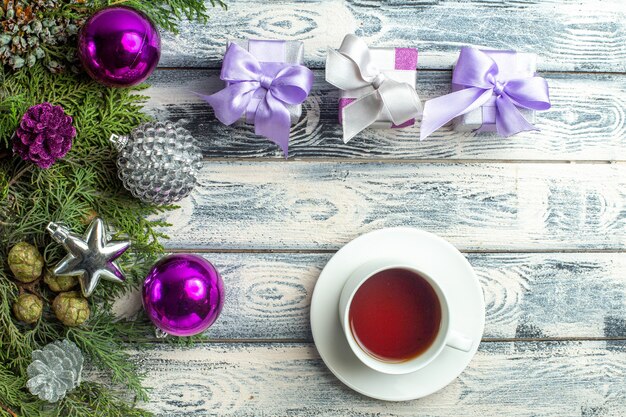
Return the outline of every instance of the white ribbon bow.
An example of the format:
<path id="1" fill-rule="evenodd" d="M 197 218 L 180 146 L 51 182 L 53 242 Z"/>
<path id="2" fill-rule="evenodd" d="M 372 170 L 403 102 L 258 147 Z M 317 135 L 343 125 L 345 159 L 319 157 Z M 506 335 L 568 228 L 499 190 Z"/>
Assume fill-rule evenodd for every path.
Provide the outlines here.
<path id="1" fill-rule="evenodd" d="M 339 50 L 329 49 L 326 64 L 326 81 L 339 89 L 348 90 L 371 86 L 373 91 L 365 95 L 343 108 L 343 139 L 345 143 L 377 120 L 381 112 L 386 108 L 390 114 L 392 122 L 396 125 L 400 125 L 419 116 L 422 111 L 422 104 L 416 91 L 408 84 L 396 81 L 389 78 L 375 66 L 371 58 L 369 48 L 363 40 L 352 34 L 347 34 L 344 39 Z"/>

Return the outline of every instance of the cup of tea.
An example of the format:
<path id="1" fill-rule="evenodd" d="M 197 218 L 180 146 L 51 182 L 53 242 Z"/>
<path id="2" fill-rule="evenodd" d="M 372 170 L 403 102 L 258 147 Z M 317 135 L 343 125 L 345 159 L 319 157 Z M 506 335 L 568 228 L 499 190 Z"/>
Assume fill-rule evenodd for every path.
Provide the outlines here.
<path id="1" fill-rule="evenodd" d="M 472 348 L 474 342 L 457 329 L 451 328 L 449 303 L 445 293 L 434 277 L 407 263 L 381 260 L 369 262 L 356 269 L 351 275 L 344 286 L 340 297 L 339 308 L 340 318 L 346 338 L 354 354 L 367 366 L 377 371 L 388 374 L 402 374 L 414 372 L 430 363 L 439 355 L 446 346 L 466 352 Z"/>

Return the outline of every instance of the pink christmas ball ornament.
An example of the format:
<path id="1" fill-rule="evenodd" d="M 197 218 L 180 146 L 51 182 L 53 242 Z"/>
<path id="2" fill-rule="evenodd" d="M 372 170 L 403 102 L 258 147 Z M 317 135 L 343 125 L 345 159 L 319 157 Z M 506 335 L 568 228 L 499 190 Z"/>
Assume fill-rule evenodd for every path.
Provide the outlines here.
<path id="1" fill-rule="evenodd" d="M 85 24 L 79 33 L 78 54 L 84 68 L 93 79 L 105 85 L 113 87 L 129 87 L 140 83 L 150 76 L 156 67 L 160 57 L 161 45 L 160 36 L 158 30 L 145 14 L 131 8 L 120 6 L 106 8 L 95 13 Z"/>
<path id="2" fill-rule="evenodd" d="M 175 254 L 163 258 L 155 264 L 149 272 L 144 282 L 142 294 L 143 306 L 148 316 L 156 327 L 166 333 L 177 336 L 189 336 L 201 333 L 212 325 L 221 313 L 224 301 L 224 286 L 221 276 L 212 264 L 200 256 L 188 254 Z"/>
<path id="3" fill-rule="evenodd" d="M 45 102 L 29 108 L 23 116 L 13 138 L 13 152 L 24 160 L 35 164 L 42 169 L 46 169 L 53 165 L 57 160 L 65 156 L 72 146 L 73 140 L 76 135 L 76 130 L 73 125 L 73 120 L 71 116 L 67 115 L 62 107 Z"/>

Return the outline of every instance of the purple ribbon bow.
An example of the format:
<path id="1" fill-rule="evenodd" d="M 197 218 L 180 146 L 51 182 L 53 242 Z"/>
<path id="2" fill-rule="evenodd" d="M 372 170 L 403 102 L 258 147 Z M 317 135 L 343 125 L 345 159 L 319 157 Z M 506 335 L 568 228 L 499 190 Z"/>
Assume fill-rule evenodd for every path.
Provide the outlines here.
<path id="1" fill-rule="evenodd" d="M 291 121 L 289 111 L 285 105 L 297 105 L 305 101 L 312 87 L 314 77 L 312 71 L 301 65 L 290 65 L 286 64 L 276 72 L 274 66 L 264 66 L 250 53 L 235 43 L 231 43 L 224 57 L 220 78 L 228 83 L 227 87 L 212 95 L 201 95 L 213 108 L 217 119 L 225 125 L 230 125 L 240 119 L 247 110 L 251 100 L 257 91 L 261 89 L 265 92 L 254 113 L 255 133 L 266 137 L 278 144 L 287 158 Z"/>
<path id="2" fill-rule="evenodd" d="M 523 131 L 534 130 L 539 130 L 524 118 L 518 107 L 535 110 L 546 110 L 550 108 L 548 85 L 545 79 L 536 76 L 509 79 L 507 74 L 500 73 L 497 63 L 484 52 L 476 48 L 464 47 L 461 51 L 453 76 L 452 83 L 466 88 L 437 98 L 429 100 L 425 103 L 421 128 L 420 140 L 424 139 L 436 130 L 457 116 L 467 113 L 485 104 L 495 94 L 496 116 L 496 129 L 500 135 L 506 137 Z M 506 52 L 514 59 L 515 51 Z"/>

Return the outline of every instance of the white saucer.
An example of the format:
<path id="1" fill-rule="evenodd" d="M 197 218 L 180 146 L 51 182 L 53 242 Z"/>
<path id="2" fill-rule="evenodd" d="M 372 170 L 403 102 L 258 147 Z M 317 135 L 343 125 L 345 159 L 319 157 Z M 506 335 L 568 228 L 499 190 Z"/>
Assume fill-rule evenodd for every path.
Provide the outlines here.
<path id="1" fill-rule="evenodd" d="M 467 366 L 477 351 L 484 330 L 485 308 L 481 287 L 474 271 L 463 255 L 453 246 L 443 239 L 430 233 L 410 228 L 390 228 L 376 231 L 360 236 L 346 245 L 335 254 L 324 268 L 315 287 L 311 304 L 311 328 L 315 344 L 322 359 L 338 379 L 357 392 L 373 398 L 390 401 L 404 401 L 424 397 L 441 389 L 453 381 Z M 400 375 L 390 375 L 377 372 L 360 362 L 349 347 L 339 320 L 338 307 L 341 290 L 350 273 L 360 265 L 375 257 L 384 257 L 413 262 L 430 275 L 437 277 L 438 282 L 449 298 L 451 326 L 473 340 L 474 344 L 469 352 L 462 352 L 446 346 L 441 354 L 427 366 L 413 373 Z"/>

